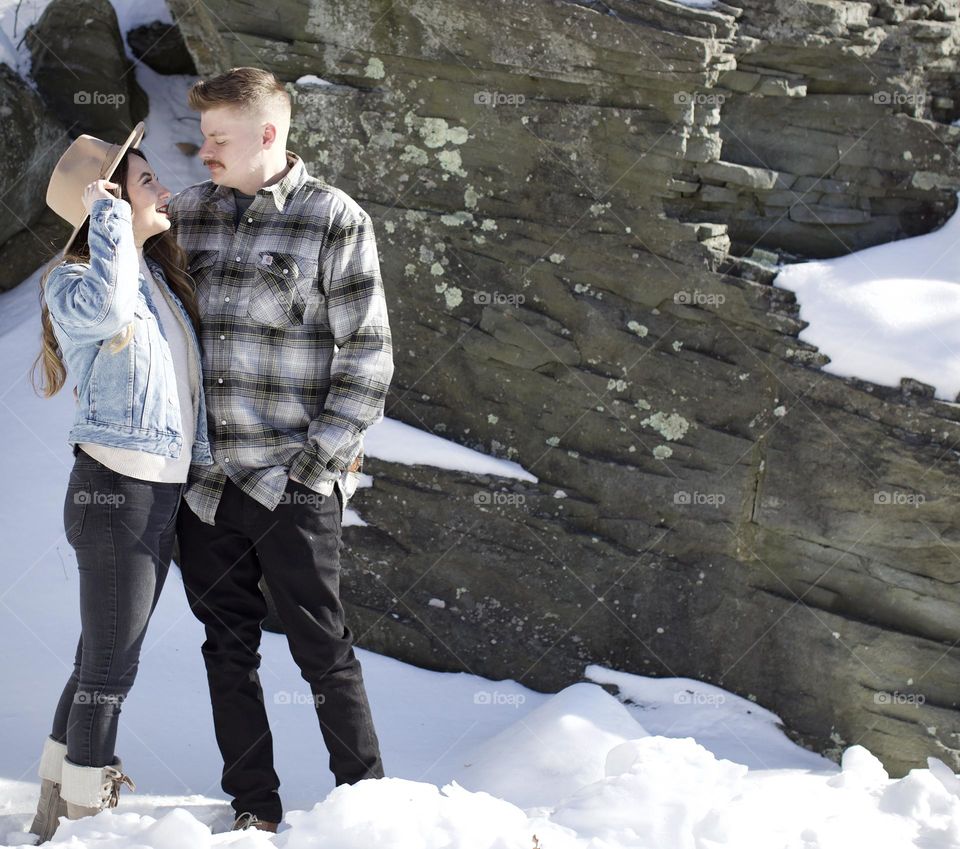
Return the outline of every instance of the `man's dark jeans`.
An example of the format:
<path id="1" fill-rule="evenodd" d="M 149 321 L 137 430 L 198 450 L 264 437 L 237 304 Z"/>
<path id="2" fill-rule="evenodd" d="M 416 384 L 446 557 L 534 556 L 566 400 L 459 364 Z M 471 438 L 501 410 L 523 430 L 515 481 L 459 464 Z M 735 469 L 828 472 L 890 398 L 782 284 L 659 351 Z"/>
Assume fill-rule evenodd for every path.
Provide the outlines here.
<path id="1" fill-rule="evenodd" d="M 114 748 L 122 705 L 135 679 L 146 628 L 160 596 L 172 554 L 177 513 L 183 484 L 145 482 L 113 471 L 77 448 L 64 505 L 64 522 L 67 541 L 74 547 L 79 569 L 81 633 L 72 674 L 65 687 L 56 710 L 51 737 L 67 745 L 67 759 L 80 766 L 102 766 L 114 763 Z"/>
<path id="2" fill-rule="evenodd" d="M 328 496 L 318 494 L 301 484 L 289 481 L 283 502 L 272 512 L 227 481 L 213 526 L 201 522 L 185 502 L 181 505 L 178 522 L 181 568 L 190 608 L 205 627 L 206 637 L 202 650 L 208 676 L 216 736 L 224 761 L 222 789 L 233 797 L 236 814 L 249 812 L 264 820 L 278 822 L 282 816 L 278 777 L 273 766 L 273 746 L 259 678 L 261 625 L 268 609 L 259 585 L 262 575 L 270 589 L 292 654 L 310 688 L 336 784 L 351 784 L 363 779 L 384 777 L 379 748 L 351 630 L 347 628 L 339 595 L 341 532 L 341 505 L 338 487 Z"/>

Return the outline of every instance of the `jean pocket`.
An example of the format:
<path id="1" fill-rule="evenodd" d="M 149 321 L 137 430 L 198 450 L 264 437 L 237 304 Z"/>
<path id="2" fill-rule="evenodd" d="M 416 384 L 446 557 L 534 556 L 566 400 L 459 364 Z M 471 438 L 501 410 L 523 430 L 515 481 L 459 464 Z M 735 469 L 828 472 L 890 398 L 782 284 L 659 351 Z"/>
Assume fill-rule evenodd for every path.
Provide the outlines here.
<path id="1" fill-rule="evenodd" d="M 67 489 L 64 505 L 64 525 L 66 540 L 72 546 L 76 544 L 82 534 L 86 515 L 89 506 L 92 502 L 94 493 L 90 480 L 72 474 Z"/>

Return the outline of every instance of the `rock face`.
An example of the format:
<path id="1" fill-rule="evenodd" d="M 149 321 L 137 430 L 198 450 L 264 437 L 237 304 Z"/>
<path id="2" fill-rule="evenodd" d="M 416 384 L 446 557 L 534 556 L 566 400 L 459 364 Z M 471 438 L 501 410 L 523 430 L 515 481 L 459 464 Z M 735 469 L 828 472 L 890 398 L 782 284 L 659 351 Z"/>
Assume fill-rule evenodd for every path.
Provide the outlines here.
<path id="1" fill-rule="evenodd" d="M 122 141 L 137 122 L 146 117 L 148 106 L 146 95 L 136 81 L 133 66 L 126 56 L 116 14 L 109 0 L 53 0 L 35 25 L 28 30 L 26 40 L 32 57 L 31 76 L 45 101 L 66 127 L 71 139 L 86 133 L 108 140 Z"/>
<path id="2" fill-rule="evenodd" d="M 283 2 L 268 12 L 222 0 L 169 0 L 201 75 L 243 64 L 267 66 L 287 82 L 296 102 L 292 145 L 312 170 L 357 198 L 376 222 L 395 335 L 397 369 L 386 414 L 471 447 L 516 461 L 540 478 L 537 484 L 374 461 L 375 486 L 354 496 L 369 526 L 346 533 L 345 595 L 360 644 L 423 665 L 513 679 L 553 690 L 579 678 L 587 661 L 647 674 L 689 676 L 715 682 L 777 711 L 797 739 L 828 753 L 855 742 L 868 746 L 898 775 L 935 754 L 960 770 L 960 658 L 960 531 L 956 517 L 960 412 L 920 387 L 883 388 L 822 373 L 825 357 L 796 337 L 804 326 L 791 293 L 771 286 L 778 260 L 830 256 L 935 229 L 955 208 L 960 175 L 957 87 L 958 3 L 750 0 L 701 10 L 666 1 L 497 0 L 487 3 Z M 297 84 L 307 74 L 330 84 Z"/>
<path id="3" fill-rule="evenodd" d="M 44 214 L 46 188 L 50 173 L 69 142 L 64 130 L 46 110 L 40 97 L 13 71 L 5 65 L 0 65 L 0 108 L 4 129 L 3 155 L 0 159 L 0 185 L 4 186 L 0 204 L 0 290 L 11 288 L 36 269 L 38 256 L 52 254 L 51 241 L 63 231 Z"/>
<path id="4" fill-rule="evenodd" d="M 197 74 L 192 59 L 184 44 L 178 27 L 157 21 L 150 24 L 136 27 L 127 33 L 127 40 L 134 55 L 152 69 L 163 74 Z"/>

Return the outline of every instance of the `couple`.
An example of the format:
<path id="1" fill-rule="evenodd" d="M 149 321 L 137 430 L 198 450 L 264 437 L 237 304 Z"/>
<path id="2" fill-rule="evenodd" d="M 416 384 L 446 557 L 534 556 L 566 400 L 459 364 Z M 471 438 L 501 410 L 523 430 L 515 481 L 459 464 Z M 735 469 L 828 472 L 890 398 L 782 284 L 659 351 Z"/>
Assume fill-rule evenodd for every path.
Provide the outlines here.
<path id="1" fill-rule="evenodd" d="M 311 690 L 337 785 L 384 776 L 379 745 L 339 594 L 342 511 L 357 482 L 365 429 L 380 419 L 393 370 L 391 338 L 371 219 L 351 197 L 308 174 L 301 159 L 287 150 L 291 97 L 271 73 L 254 68 L 237 68 L 192 87 L 188 104 L 200 114 L 204 141 L 199 153 L 212 178 L 171 198 L 139 148 L 142 124 L 120 146 L 82 135 L 65 152 L 51 177 L 46 202 L 76 230 L 41 282 L 42 348 L 37 363 L 47 397 L 75 381 L 76 413 L 68 438 L 75 455 L 64 506 L 65 535 L 77 554 L 82 629 L 73 671 L 60 699 L 40 761 L 41 795 L 31 831 L 44 842 L 54 834 L 60 817 L 79 818 L 116 806 L 121 785 L 133 786 L 114 750 L 121 707 L 135 679 L 147 624 L 158 601 L 178 534 L 181 569 L 190 608 L 205 627 L 204 656 L 218 744 L 224 760 L 222 789 L 233 798 L 237 827 L 275 831 L 282 815 L 270 733 L 258 674 L 261 625 L 267 610 L 259 581 L 269 586 L 293 656 Z"/>

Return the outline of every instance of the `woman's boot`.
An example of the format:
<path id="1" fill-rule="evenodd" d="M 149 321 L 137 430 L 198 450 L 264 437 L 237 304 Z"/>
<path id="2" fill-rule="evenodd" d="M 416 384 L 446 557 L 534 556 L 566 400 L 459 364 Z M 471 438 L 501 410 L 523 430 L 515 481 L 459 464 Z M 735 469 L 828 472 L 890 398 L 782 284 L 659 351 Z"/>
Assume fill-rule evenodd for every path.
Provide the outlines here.
<path id="1" fill-rule="evenodd" d="M 36 814 L 30 832 L 38 837 L 37 844 L 50 840 L 55 833 L 61 816 L 67 816 L 67 806 L 61 795 L 62 769 L 66 753 L 66 746 L 49 737 L 45 740 L 38 773 L 41 780 L 41 791 Z"/>
<path id="2" fill-rule="evenodd" d="M 133 781 L 123 773 L 121 761 L 115 757 L 113 765 L 101 767 L 89 767 L 79 766 L 64 758 L 61 793 L 67 805 L 67 814 L 70 819 L 77 819 L 87 816 L 92 816 L 103 810 L 116 807 L 118 803 L 120 787 L 125 784 L 132 790 L 136 790 Z"/>

